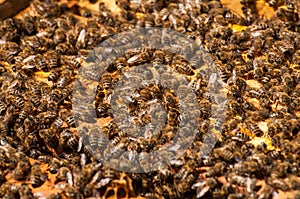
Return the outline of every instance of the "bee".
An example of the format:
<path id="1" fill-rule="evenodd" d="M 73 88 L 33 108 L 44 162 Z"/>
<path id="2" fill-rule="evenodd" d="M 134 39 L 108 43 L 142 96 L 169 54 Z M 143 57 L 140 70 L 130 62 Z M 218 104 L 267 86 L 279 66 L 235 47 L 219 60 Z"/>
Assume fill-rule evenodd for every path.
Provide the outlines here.
<path id="1" fill-rule="evenodd" d="M 16 129 L 16 134 L 18 138 L 19 136 L 19 139 L 24 140 L 25 140 L 25 138 L 27 135 L 25 132 L 24 128 L 21 126 L 20 127 Z"/>
<path id="2" fill-rule="evenodd" d="M 57 53 L 53 50 L 50 50 L 46 52 L 44 56 L 44 57 L 47 62 L 49 70 L 50 69 L 57 68 L 59 66 L 60 60 L 59 54 Z"/>
<path id="3" fill-rule="evenodd" d="M 131 66 L 135 65 L 139 65 L 147 62 L 150 61 L 150 52 L 146 51 L 143 51 L 131 57 L 127 60 L 127 63 Z"/>
<path id="4" fill-rule="evenodd" d="M 56 69 L 52 70 L 53 71 L 49 74 L 48 78 L 48 81 L 56 82 L 60 76 L 61 74 L 61 69 L 60 68 Z"/>
<path id="5" fill-rule="evenodd" d="M 55 158 L 53 158 L 49 164 L 49 170 L 51 174 L 56 174 L 62 166 L 63 164 L 59 159 Z"/>
<path id="6" fill-rule="evenodd" d="M 290 189 L 290 188 L 286 182 L 282 179 L 269 177 L 267 181 L 269 182 L 267 183 L 276 189 L 279 189 L 283 191 L 289 191 Z"/>
<path id="7" fill-rule="evenodd" d="M 80 61 L 77 60 L 77 59 L 70 57 L 72 58 L 65 58 L 65 60 L 64 60 L 66 64 L 72 68 L 73 69 L 79 69 L 81 65 Z"/>
<path id="8" fill-rule="evenodd" d="M 234 155 L 230 150 L 223 148 L 218 148 L 214 150 L 216 158 L 220 157 L 227 161 L 231 161 L 234 157 Z"/>
<path id="9" fill-rule="evenodd" d="M 62 181 L 66 181 L 67 182 L 71 185 L 73 184 L 73 178 L 72 173 L 70 169 L 66 167 L 60 167 L 58 172 L 56 176 L 55 182 L 54 182 L 55 184 Z"/>
<path id="10" fill-rule="evenodd" d="M 21 97 L 16 97 L 15 100 L 15 105 L 19 108 L 20 108 L 24 107 L 25 103 L 24 99 Z"/>
<path id="11" fill-rule="evenodd" d="M 54 129 L 43 129 L 39 131 L 39 133 L 40 137 L 44 140 L 45 144 L 52 148 L 56 148 L 58 144 L 58 140 L 59 141 L 54 131 L 52 130 Z"/>
<path id="12" fill-rule="evenodd" d="M 57 80 L 57 83 L 56 81 L 55 86 L 59 88 L 63 88 L 70 84 L 73 79 L 72 77 L 73 75 L 73 71 L 69 70 L 70 69 L 67 69 L 63 70 L 61 74 Z"/>
<path id="13" fill-rule="evenodd" d="M 207 193 L 208 190 L 212 189 L 217 186 L 217 180 L 214 178 L 206 178 L 206 179 L 196 183 L 192 185 L 192 189 L 196 189 L 197 194 L 197 198 L 201 198 L 205 193 Z"/>
<path id="14" fill-rule="evenodd" d="M 18 192 L 20 196 L 20 198 L 24 198 L 33 199 L 34 197 L 34 196 L 31 189 L 26 185 L 28 184 L 23 183 L 25 184 L 23 184 L 19 187 Z"/>
<path id="15" fill-rule="evenodd" d="M 104 73 L 101 78 L 101 82 L 103 86 L 104 90 L 105 88 L 106 90 L 111 88 L 112 84 L 112 78 L 110 74 L 108 73 Z"/>
<path id="16" fill-rule="evenodd" d="M 266 184 L 267 185 L 263 187 L 262 191 L 259 196 L 258 199 L 270 198 L 274 190 L 270 185 Z"/>
<path id="17" fill-rule="evenodd" d="M 23 160 L 19 162 L 18 163 L 15 169 L 14 170 L 12 175 L 14 179 L 19 180 L 24 180 L 29 172 L 30 172 L 30 168 L 31 166 L 29 161 L 27 160 Z"/>
<path id="18" fill-rule="evenodd" d="M 3 115 L 6 111 L 7 107 L 5 103 L 0 101 L 0 115 Z"/>
<path id="19" fill-rule="evenodd" d="M 219 176 L 223 174 L 225 169 L 225 164 L 223 162 L 219 162 L 217 163 L 213 166 L 209 168 L 210 169 L 206 172 L 205 176 L 206 174 L 206 177 L 210 177 Z"/>
<path id="20" fill-rule="evenodd" d="M 79 139 L 78 136 L 74 133 L 70 132 L 72 131 L 65 130 L 60 133 L 60 138 L 59 142 L 74 150 L 78 150 L 77 149 L 79 143 Z"/>
<path id="21" fill-rule="evenodd" d="M 113 180 L 116 176 L 117 176 L 118 172 L 111 168 L 107 167 L 103 167 L 103 171 L 104 169 L 103 173 L 103 177 L 106 178 Z"/>
<path id="22" fill-rule="evenodd" d="M 111 111 L 111 105 L 109 103 L 103 102 L 104 103 L 100 103 L 97 107 L 97 111 L 98 117 L 103 117 L 103 116 L 105 117 L 112 114 Z"/>
<path id="23" fill-rule="evenodd" d="M 47 175 L 42 172 L 40 168 L 40 164 L 36 163 L 33 166 L 32 164 L 30 176 L 30 181 L 33 188 L 35 188 L 39 187 L 46 181 L 47 177 Z"/>
<path id="24" fill-rule="evenodd" d="M 295 19 L 295 4 L 291 1 L 287 1 L 286 4 L 287 7 L 285 12 L 286 16 L 289 21 L 294 21 Z"/>
<path id="25" fill-rule="evenodd" d="M 174 176 L 175 179 L 179 181 L 185 179 L 193 170 L 197 164 L 194 160 L 190 160 L 183 166 L 182 167 Z"/>
<path id="26" fill-rule="evenodd" d="M 50 193 L 49 199 L 62 199 L 63 197 L 61 193 L 52 193 L 51 195 Z"/>
<path id="27" fill-rule="evenodd" d="M 262 130 L 261 131 L 258 125 L 253 123 L 249 123 L 248 125 L 250 130 L 255 136 L 260 137 L 264 134 Z"/>
<path id="28" fill-rule="evenodd" d="M 243 142 L 249 141 L 250 140 L 250 136 L 244 132 L 239 131 L 237 132 L 236 133 L 234 137 L 232 137 L 233 140 L 237 140 Z"/>
<path id="29" fill-rule="evenodd" d="M 164 51 L 162 50 L 158 50 L 160 49 L 156 50 L 153 54 L 153 58 L 152 62 L 154 67 L 157 68 L 155 67 L 160 67 L 164 62 Z"/>
<path id="30" fill-rule="evenodd" d="M 170 198 L 178 198 L 178 196 L 176 192 L 176 190 L 174 190 L 174 188 L 170 185 L 163 185 L 162 187 L 163 191 L 163 195 L 166 196 L 168 196 Z"/>

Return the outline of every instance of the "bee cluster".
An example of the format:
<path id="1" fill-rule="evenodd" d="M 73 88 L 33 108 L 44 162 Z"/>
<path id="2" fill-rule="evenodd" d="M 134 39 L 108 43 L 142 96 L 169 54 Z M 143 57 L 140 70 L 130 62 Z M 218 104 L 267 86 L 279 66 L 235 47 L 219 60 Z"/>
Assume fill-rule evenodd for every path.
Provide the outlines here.
<path id="1" fill-rule="evenodd" d="M 0 198 L 43 198 L 45 193 L 36 192 L 35 188 L 51 182 L 58 191 L 48 198 L 123 197 L 138 195 L 150 198 L 270 198 L 281 192 L 293 191 L 294 199 L 300 196 L 299 162 L 300 60 L 300 39 L 299 2 L 291 0 L 285 2 L 269 0 L 265 3 L 275 8 L 275 15 L 269 20 L 260 19 L 253 1 L 240 0 L 245 17 L 238 16 L 222 5 L 220 1 L 140 0 L 117 0 L 116 5 L 122 10 L 117 14 L 112 12 L 102 3 L 90 2 L 99 7 L 98 11 L 82 10 L 76 5 L 71 6 L 62 2 L 35 0 L 30 4 L 30 11 L 22 17 L 7 18 L 0 21 L 0 137 Z M 166 167 L 156 171 L 141 173 L 126 173 L 110 168 L 101 161 L 103 155 L 125 170 L 130 159 L 122 158 L 121 149 L 140 154 L 138 162 L 143 171 L 149 170 L 148 161 L 143 154 L 155 150 L 174 139 L 177 129 L 185 124 L 187 133 L 191 115 L 196 117 L 197 133 L 193 141 L 182 139 L 182 145 L 191 144 L 182 157 L 168 163 Z M 221 135 L 212 151 L 202 157 L 199 152 L 206 145 L 207 133 L 211 128 L 212 116 L 217 109 L 213 106 L 220 101 L 219 96 L 207 92 L 210 79 L 202 68 L 213 70 L 212 64 L 217 69 L 227 93 L 225 120 L 216 130 Z M 149 46 L 140 46 L 145 37 L 121 33 L 139 27 L 162 27 L 185 35 L 204 49 L 200 50 L 177 38 L 163 37 L 154 32 L 151 36 Z M 136 89 L 131 97 L 127 98 L 129 106 L 123 109 L 129 115 L 115 115 L 112 107 L 114 100 L 119 108 L 123 106 L 113 95 L 127 96 L 128 91 L 117 86 L 122 81 L 134 87 L 141 78 L 155 80 L 146 82 Z M 73 92 L 73 87 L 84 96 L 92 83 L 97 82 L 93 99 L 86 98 L 85 111 L 72 112 L 72 99 L 77 96 Z M 130 115 L 135 124 L 147 128 L 146 138 L 133 130 L 132 126 L 120 125 L 122 120 L 115 122 L 115 118 L 124 118 Z M 109 137 L 106 142 L 97 129 L 82 125 L 81 121 L 93 124 L 104 118 L 113 118 L 108 124 L 101 126 L 101 132 Z M 182 103 L 197 103 L 198 107 L 189 115 L 184 114 L 181 108 Z M 189 82 L 188 87 L 178 83 L 177 77 L 164 72 L 171 68 Z M 88 55 L 100 44 L 107 50 L 98 49 L 107 60 L 99 62 L 100 57 Z M 84 58 L 89 65 L 88 70 L 83 70 L 84 77 L 81 82 L 76 80 Z M 160 84 L 156 82 L 157 74 L 149 67 L 136 67 L 148 63 L 161 74 Z M 109 38 L 117 32 L 121 36 L 116 44 Z M 116 148 L 112 151 L 105 146 L 109 140 Z M 123 47 L 129 44 L 136 49 L 127 51 Z M 141 75 L 132 77 L 129 71 L 136 66 L 134 73 Z M 161 158 L 173 157 L 173 153 L 165 153 Z M 232 25 L 243 27 L 241 31 L 233 30 Z M 167 111 L 163 114 L 155 111 L 161 107 Z M 212 60 L 204 56 L 203 52 L 211 54 Z M 171 85 L 179 89 L 177 93 L 171 90 Z M 165 48 L 152 48 L 156 45 L 165 45 Z M 46 164 L 47 169 L 41 169 Z M 154 120 L 156 125 L 151 125 Z"/>

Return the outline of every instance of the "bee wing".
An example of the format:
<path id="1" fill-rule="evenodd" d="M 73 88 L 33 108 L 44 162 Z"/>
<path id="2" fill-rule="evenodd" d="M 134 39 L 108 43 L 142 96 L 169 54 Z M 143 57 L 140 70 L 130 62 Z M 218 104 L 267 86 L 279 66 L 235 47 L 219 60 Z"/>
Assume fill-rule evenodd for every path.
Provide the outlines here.
<path id="1" fill-rule="evenodd" d="M 128 59 L 127 62 L 128 64 L 132 64 L 135 63 L 139 58 L 140 60 L 140 54 L 136 54 L 138 55 L 135 55 Z"/>
<path id="2" fill-rule="evenodd" d="M 205 187 L 201 189 L 202 188 L 198 188 L 197 191 L 197 196 L 195 197 L 200 198 L 204 195 L 205 195 L 205 193 L 209 190 L 209 186 L 205 186 Z"/>
<path id="3" fill-rule="evenodd" d="M 73 177 L 71 172 L 69 172 L 71 171 L 67 172 L 66 176 L 67 174 L 67 179 L 68 185 L 69 183 L 72 187 L 73 185 Z"/>
<path id="4" fill-rule="evenodd" d="M 103 178 L 105 179 L 101 179 L 101 181 L 95 185 L 95 189 L 96 187 L 97 189 L 105 186 L 110 182 L 110 179 L 108 178 Z"/>

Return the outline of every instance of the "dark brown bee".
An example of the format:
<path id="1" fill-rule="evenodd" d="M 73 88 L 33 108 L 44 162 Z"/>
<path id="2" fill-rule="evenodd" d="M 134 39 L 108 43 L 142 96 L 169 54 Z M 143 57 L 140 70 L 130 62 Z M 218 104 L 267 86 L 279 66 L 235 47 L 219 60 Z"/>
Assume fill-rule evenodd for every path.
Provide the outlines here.
<path id="1" fill-rule="evenodd" d="M 61 143 L 74 150 L 78 150 L 77 149 L 79 143 L 79 139 L 76 134 L 66 130 L 65 130 L 61 132 L 60 137 L 60 143 Z"/>
<path id="2" fill-rule="evenodd" d="M 50 163 L 49 166 L 49 170 L 51 174 L 56 174 L 62 166 L 63 164 L 61 161 L 55 158 L 53 158 Z"/>
<path id="3" fill-rule="evenodd" d="M 52 70 L 53 71 L 49 74 L 48 78 L 48 81 L 56 82 L 60 76 L 61 74 L 61 69 L 56 69 Z"/>
<path id="4" fill-rule="evenodd" d="M 46 52 L 44 56 L 44 57 L 47 62 L 48 66 L 50 69 L 55 68 L 59 66 L 59 60 L 60 60 L 58 55 L 54 50 L 50 50 Z"/>
<path id="5" fill-rule="evenodd" d="M 3 115 L 6 111 L 7 107 L 6 104 L 0 101 L 0 115 Z"/>
<path id="6" fill-rule="evenodd" d="M 46 174 L 45 174 L 41 171 L 40 166 L 38 163 L 36 163 L 31 167 L 30 180 L 31 184 L 33 188 L 35 188 L 39 187 L 45 182 L 47 178 Z"/>
<path id="7" fill-rule="evenodd" d="M 40 137 L 44 140 L 45 144 L 52 148 L 56 148 L 58 144 L 58 139 L 56 135 L 54 130 L 52 129 L 43 129 L 39 131 L 39 133 Z"/>
<path id="8" fill-rule="evenodd" d="M 268 183 L 273 187 L 276 189 L 281 189 L 283 191 L 289 191 L 290 189 L 290 187 L 288 185 L 283 179 L 277 178 L 273 179 L 275 178 L 270 177 L 269 179 L 268 177 Z"/>
<path id="9" fill-rule="evenodd" d="M 147 49 L 139 49 L 132 51 L 132 50 L 126 53 L 125 56 L 126 57 L 128 57 L 127 62 L 130 66 L 143 64 L 144 63 L 148 62 L 150 59 L 150 54 L 151 52 Z"/>
<path id="10" fill-rule="evenodd" d="M 18 162 L 17 166 L 14 170 L 12 175 L 14 179 L 19 180 L 24 180 L 29 172 L 30 172 L 30 168 L 31 166 L 28 160 L 24 160 L 19 162 Z"/>
<path id="11" fill-rule="evenodd" d="M 19 187 L 18 192 L 21 198 L 25 198 L 32 199 L 34 198 L 34 196 L 31 189 L 26 185 L 28 184 L 23 184 Z"/>
<path id="12" fill-rule="evenodd" d="M 225 169 L 225 164 L 223 162 L 219 162 L 217 163 L 208 170 L 205 175 L 207 176 L 205 177 L 211 177 L 218 176 L 223 174 Z"/>
<path id="13" fill-rule="evenodd" d="M 15 105 L 19 108 L 20 108 L 24 107 L 25 103 L 24 99 L 21 97 L 16 97 L 15 100 Z"/>
<path id="14" fill-rule="evenodd" d="M 55 180 L 55 183 L 63 181 L 65 181 L 71 184 L 73 184 L 72 175 L 72 174 L 69 168 L 65 167 L 60 167 Z"/>
<path id="15" fill-rule="evenodd" d="M 110 107 L 111 109 L 111 107 L 109 103 L 103 102 L 104 103 L 100 103 L 97 107 L 97 111 L 98 117 L 103 117 L 103 116 L 105 117 L 109 115 L 111 115 Z"/>
<path id="16" fill-rule="evenodd" d="M 69 65 L 72 69 L 79 69 L 81 65 L 80 61 L 76 60 L 78 59 L 72 58 L 65 58 L 65 60 L 64 60 L 68 66 Z"/>
<path id="17" fill-rule="evenodd" d="M 112 78 L 110 74 L 108 73 L 104 73 L 101 78 L 101 82 L 102 84 L 104 89 L 110 89 L 112 85 Z"/>

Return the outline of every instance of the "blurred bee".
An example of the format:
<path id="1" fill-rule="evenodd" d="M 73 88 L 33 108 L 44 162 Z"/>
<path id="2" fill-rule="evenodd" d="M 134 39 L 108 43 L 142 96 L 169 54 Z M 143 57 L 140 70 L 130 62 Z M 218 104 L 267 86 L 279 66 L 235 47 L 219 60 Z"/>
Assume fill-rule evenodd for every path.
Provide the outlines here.
<path id="1" fill-rule="evenodd" d="M 26 185 L 28 184 L 23 183 L 25 184 L 23 184 L 19 187 L 18 192 L 20 196 L 20 198 L 24 198 L 33 199 L 34 197 L 34 196 L 31 189 Z"/>
<path id="2" fill-rule="evenodd" d="M 39 163 L 35 163 L 31 168 L 30 179 L 31 184 L 33 188 L 35 188 L 39 187 L 46 181 L 47 177 L 47 175 L 42 172 L 40 168 L 40 164 Z"/>
<path id="3" fill-rule="evenodd" d="M 48 81 L 56 82 L 60 76 L 61 74 L 61 69 L 60 68 L 52 70 L 48 77 Z"/>
<path id="4" fill-rule="evenodd" d="M 21 97 L 15 97 L 15 105 L 19 108 L 20 108 L 24 107 L 25 103 L 24 99 Z"/>
<path id="5" fill-rule="evenodd" d="M 58 141 L 58 139 L 56 135 L 54 130 L 52 129 L 43 129 L 39 131 L 39 134 L 40 136 L 44 141 L 46 145 L 54 149 L 55 148 L 57 147 L 59 139 Z"/>
<path id="6" fill-rule="evenodd" d="M 197 195 L 197 196 L 195 197 L 200 198 L 204 195 L 211 189 L 212 189 L 218 185 L 216 184 L 218 184 L 216 179 L 214 178 L 206 178 L 206 179 L 196 183 L 192 185 L 192 189 L 196 189 Z"/>
<path id="7" fill-rule="evenodd" d="M 234 154 L 230 151 L 228 149 L 222 148 L 218 148 L 214 150 L 216 158 L 220 157 L 227 161 L 231 161 L 234 157 Z"/>
<path id="8" fill-rule="evenodd" d="M 150 54 L 148 53 L 151 53 L 146 51 L 144 52 L 140 52 L 140 53 L 133 56 L 128 59 L 127 62 L 130 66 L 135 65 L 141 65 L 139 64 L 148 63 L 146 62 L 150 61 Z"/>
<path id="9" fill-rule="evenodd" d="M 30 172 L 30 168 L 31 166 L 29 161 L 27 160 L 23 160 L 19 162 L 18 162 L 17 166 L 14 170 L 12 175 L 14 179 L 19 180 L 24 180 L 29 172 Z"/>
<path id="10" fill-rule="evenodd" d="M 0 102 L 0 115 L 3 115 L 6 111 L 7 107 L 6 104 L 1 101 Z"/>
<path id="11" fill-rule="evenodd" d="M 249 130 L 254 134 L 254 136 L 260 137 L 264 134 L 257 124 L 253 123 L 248 123 L 247 125 L 249 126 Z"/>
<path id="12" fill-rule="evenodd" d="M 53 69 L 53 68 L 57 68 L 59 66 L 60 60 L 59 54 L 57 53 L 53 50 L 50 50 L 46 52 L 44 56 L 45 60 L 47 60 L 48 68 Z"/>
<path id="13" fill-rule="evenodd" d="M 176 192 L 176 190 L 174 190 L 174 188 L 170 185 L 163 185 L 162 187 L 163 191 L 163 195 L 166 196 L 168 196 L 170 198 L 178 198 L 178 196 Z"/>
<path id="14" fill-rule="evenodd" d="M 54 158 L 53 158 L 49 164 L 49 170 L 51 174 L 56 174 L 62 166 L 63 165 L 62 161 L 58 160 L 60 159 Z"/>
<path id="15" fill-rule="evenodd" d="M 288 20 L 289 21 L 293 22 L 295 19 L 295 3 L 294 5 L 293 1 L 289 0 L 287 2 L 286 0 L 286 5 L 287 7 L 285 11 L 286 16 Z"/>
<path id="16" fill-rule="evenodd" d="M 208 170 L 205 175 L 207 176 L 205 177 L 212 177 L 219 176 L 223 174 L 225 169 L 225 164 L 223 162 L 219 162 L 217 163 Z"/>
<path id="17" fill-rule="evenodd" d="M 97 107 L 97 116 L 100 117 L 104 117 L 111 116 L 112 114 L 111 109 L 111 105 L 109 103 L 103 102 L 104 103 L 100 103 Z"/>
<path id="18" fill-rule="evenodd" d="M 69 84 L 70 84 L 73 79 L 73 71 L 69 70 L 70 69 L 66 69 L 62 71 L 61 74 L 57 80 L 57 83 L 56 81 L 55 86 L 59 88 L 63 88 L 67 86 Z"/>
<path id="19" fill-rule="evenodd" d="M 269 177 L 267 181 L 269 185 L 270 185 L 276 189 L 279 189 L 283 191 L 289 191 L 290 189 L 289 185 L 282 179 L 278 178 L 275 178 Z"/>
<path id="20" fill-rule="evenodd" d="M 197 164 L 194 160 L 190 160 L 178 171 L 179 172 L 175 174 L 174 177 L 176 180 L 181 181 L 181 180 L 186 178 L 190 172 L 192 172 L 195 167 Z"/>
<path id="21" fill-rule="evenodd" d="M 270 198 L 271 197 L 273 192 L 274 192 L 274 190 L 270 185 L 266 184 L 263 188 L 261 193 L 259 194 L 258 199 Z"/>
<path id="22" fill-rule="evenodd" d="M 156 50 L 153 54 L 153 58 L 152 62 L 154 67 L 157 68 L 155 67 L 160 67 L 164 62 L 164 52 L 161 50 Z"/>
<path id="23" fill-rule="evenodd" d="M 70 132 L 72 131 L 65 130 L 60 133 L 59 143 L 63 143 L 61 144 L 64 145 L 74 150 L 77 150 L 79 142 L 79 140 L 78 136 L 74 133 Z"/>
<path id="24" fill-rule="evenodd" d="M 59 183 L 57 182 L 65 181 L 69 183 L 71 185 L 73 185 L 73 178 L 72 173 L 70 169 L 66 167 L 63 167 L 59 168 L 59 170 L 56 176 L 55 182 L 53 183 Z"/>
<path id="25" fill-rule="evenodd" d="M 108 73 L 104 73 L 101 78 L 101 82 L 103 86 L 104 90 L 105 88 L 106 90 L 111 88 L 112 84 L 112 78 L 110 74 Z"/>

